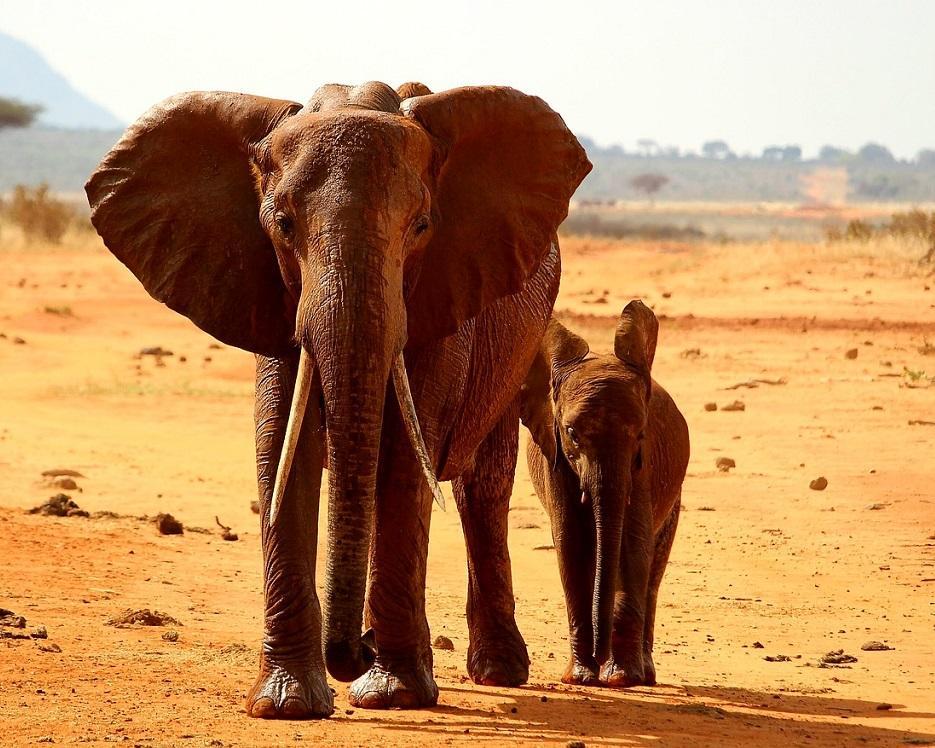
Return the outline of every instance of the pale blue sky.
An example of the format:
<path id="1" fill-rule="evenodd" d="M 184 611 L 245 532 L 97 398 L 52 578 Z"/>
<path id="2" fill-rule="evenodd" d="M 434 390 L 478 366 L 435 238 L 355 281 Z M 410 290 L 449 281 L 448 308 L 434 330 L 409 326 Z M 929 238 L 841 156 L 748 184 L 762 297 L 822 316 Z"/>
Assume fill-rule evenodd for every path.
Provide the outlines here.
<path id="1" fill-rule="evenodd" d="M 505 83 L 544 97 L 577 132 L 632 148 L 638 138 L 651 137 L 663 144 L 695 149 L 706 139 L 723 138 L 738 152 L 759 152 L 765 144 L 800 143 L 809 155 L 826 142 L 854 149 L 871 139 L 886 144 L 900 157 L 912 156 L 920 147 L 935 147 L 935 3 L 928 0 L 698 0 L 522 2 L 358 2 L 227 2 L 102 0 L 0 0 L 0 29 L 31 43 L 78 87 L 128 122 L 160 98 L 185 89 L 228 89 L 305 100 L 320 83 L 381 79 L 393 85 L 415 78 L 438 90 L 462 84 Z"/>

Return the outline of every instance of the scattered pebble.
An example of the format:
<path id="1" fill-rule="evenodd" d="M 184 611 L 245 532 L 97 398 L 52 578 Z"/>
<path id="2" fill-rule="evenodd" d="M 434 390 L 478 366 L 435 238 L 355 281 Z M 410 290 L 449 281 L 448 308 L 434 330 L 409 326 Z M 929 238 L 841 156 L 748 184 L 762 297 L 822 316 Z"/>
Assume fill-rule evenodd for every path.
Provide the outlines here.
<path id="1" fill-rule="evenodd" d="M 742 401 L 736 400 L 722 407 L 721 410 L 727 412 L 740 412 L 745 411 L 745 405 Z"/>
<path id="2" fill-rule="evenodd" d="M 704 410 L 707 412 L 713 412 L 718 410 L 717 402 L 708 402 L 704 404 Z"/>
<path id="3" fill-rule="evenodd" d="M 822 491 L 826 489 L 828 485 L 828 482 L 826 478 L 822 476 L 820 476 L 810 481 L 809 485 L 809 489 L 817 491 Z"/>
<path id="4" fill-rule="evenodd" d="M 78 490 L 78 485 L 73 478 L 66 476 L 55 478 L 51 481 L 51 486 L 65 490 Z"/>
<path id="5" fill-rule="evenodd" d="M 40 651 L 52 653 L 61 653 L 62 651 L 59 645 L 55 643 L 51 642 L 38 642 L 37 647 Z"/>
<path id="6" fill-rule="evenodd" d="M 858 348 L 854 348 L 846 351 L 845 356 L 846 359 L 850 359 L 852 360 L 858 357 Z"/>
<path id="7" fill-rule="evenodd" d="M 55 468 L 53 469 L 46 470 L 41 473 L 42 477 L 51 478 L 65 476 L 73 478 L 86 478 L 83 474 L 76 470 L 63 468 Z"/>
<path id="8" fill-rule="evenodd" d="M 144 347 L 139 351 L 139 355 L 149 355 L 159 357 L 168 356 L 172 356 L 174 355 L 172 351 L 163 348 L 159 345 L 151 347 Z"/>
<path id="9" fill-rule="evenodd" d="M 770 662 L 786 662 L 791 661 L 790 657 L 786 655 L 781 654 L 779 655 L 769 656 L 765 656 L 763 660 Z"/>
<path id="10" fill-rule="evenodd" d="M 876 511 L 885 509 L 887 505 L 884 503 L 875 503 L 867 506 L 867 510 Z"/>
<path id="11" fill-rule="evenodd" d="M 250 502 L 250 510 L 255 514 L 260 514 L 260 503 L 257 499 Z"/>
<path id="12" fill-rule="evenodd" d="M 179 638 L 178 632 L 174 630 L 169 630 L 162 634 L 162 639 L 168 642 L 177 642 Z"/>
<path id="13" fill-rule="evenodd" d="M 755 649 L 761 649 L 765 648 L 763 644 L 759 641 L 755 641 L 751 646 Z"/>
<path id="14" fill-rule="evenodd" d="M 46 627 L 42 625 L 38 625 L 30 632 L 30 636 L 34 639 L 48 639 L 48 633 Z"/>
<path id="15" fill-rule="evenodd" d="M 155 517 L 155 523 L 159 533 L 163 535 L 179 535 L 183 534 L 184 530 L 182 523 L 176 519 L 171 514 L 161 513 Z"/>
<path id="16" fill-rule="evenodd" d="M 434 640 L 432 644 L 433 648 L 440 650 L 450 651 L 454 651 L 454 645 L 451 639 L 442 635 L 438 635 Z"/>

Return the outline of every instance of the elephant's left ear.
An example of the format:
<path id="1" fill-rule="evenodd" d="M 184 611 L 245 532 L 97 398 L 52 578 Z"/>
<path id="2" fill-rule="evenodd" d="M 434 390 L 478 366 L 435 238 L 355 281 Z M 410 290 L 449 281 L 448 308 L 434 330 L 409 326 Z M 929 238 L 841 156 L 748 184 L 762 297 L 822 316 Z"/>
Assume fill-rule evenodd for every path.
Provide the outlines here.
<path id="1" fill-rule="evenodd" d="M 654 312 L 640 300 L 632 300 L 626 305 L 621 314 L 615 334 L 615 342 L 614 349 L 616 357 L 643 377 L 647 384 L 647 396 L 651 389 L 651 371 L 657 344 L 659 324 Z"/>
<path id="2" fill-rule="evenodd" d="M 427 340 L 454 333 L 458 326 L 499 298 L 520 291 L 546 254 L 561 222 L 566 218 L 570 198 L 591 167 L 583 148 L 558 114 L 542 100 L 507 87 L 466 87 L 409 99 L 401 105 L 402 112 L 420 124 L 438 143 L 444 155 L 433 200 L 436 225 L 425 254 L 418 284 L 410 298 L 410 339 Z"/>

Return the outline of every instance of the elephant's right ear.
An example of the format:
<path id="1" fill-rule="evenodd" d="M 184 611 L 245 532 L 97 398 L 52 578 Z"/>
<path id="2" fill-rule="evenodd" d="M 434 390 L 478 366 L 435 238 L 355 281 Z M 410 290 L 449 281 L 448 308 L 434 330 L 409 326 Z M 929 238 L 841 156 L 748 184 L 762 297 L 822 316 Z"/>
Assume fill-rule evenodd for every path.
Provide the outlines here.
<path id="1" fill-rule="evenodd" d="M 584 359 L 590 351 L 587 341 L 566 328 L 553 317 L 550 321 L 543 339 L 542 348 L 550 364 L 553 397 L 557 397 L 561 385 L 570 370 Z"/>
<path id="2" fill-rule="evenodd" d="M 258 353 L 277 355 L 293 347 L 295 309 L 282 280 L 273 248 L 259 221 L 259 200 L 251 165 L 251 150 L 284 119 L 302 108 L 298 103 L 227 92 L 193 92 L 174 96 L 153 107 L 131 126 L 104 159 L 85 185 L 93 223 L 109 250 L 129 268 L 153 297 L 168 305 L 223 342 Z"/>

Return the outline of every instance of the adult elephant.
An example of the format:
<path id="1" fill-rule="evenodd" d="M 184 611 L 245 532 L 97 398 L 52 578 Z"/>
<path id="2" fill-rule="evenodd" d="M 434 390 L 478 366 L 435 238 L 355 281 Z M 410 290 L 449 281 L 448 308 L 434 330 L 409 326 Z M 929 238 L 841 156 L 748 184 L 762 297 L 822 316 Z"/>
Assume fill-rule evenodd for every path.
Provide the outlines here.
<path id="1" fill-rule="evenodd" d="M 517 449 L 518 392 L 553 308 L 560 272 L 556 233 L 573 191 L 591 168 L 583 150 L 560 117 L 540 99 L 503 87 L 467 87 L 434 94 L 420 84 L 406 84 L 398 92 L 379 82 L 355 87 L 330 85 L 320 88 L 307 105 L 234 93 L 188 93 L 169 98 L 142 116 L 107 155 L 86 186 L 95 226 L 109 248 L 153 295 L 217 338 L 257 354 L 256 428 L 265 582 L 265 627 L 259 675 L 247 698 L 247 713 L 262 717 L 328 716 L 334 709 L 324 670 L 351 685 L 351 703 L 372 708 L 428 706 L 437 701 L 424 599 L 427 544 L 435 477 L 453 482 L 468 549 L 469 672 L 476 682 L 515 686 L 528 677 L 528 656 L 516 625 L 507 546 L 507 513 Z M 325 638 L 315 582 L 319 485 L 323 465 L 330 469 Z M 374 647 L 361 639 L 364 606 Z"/>

